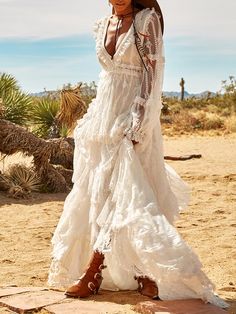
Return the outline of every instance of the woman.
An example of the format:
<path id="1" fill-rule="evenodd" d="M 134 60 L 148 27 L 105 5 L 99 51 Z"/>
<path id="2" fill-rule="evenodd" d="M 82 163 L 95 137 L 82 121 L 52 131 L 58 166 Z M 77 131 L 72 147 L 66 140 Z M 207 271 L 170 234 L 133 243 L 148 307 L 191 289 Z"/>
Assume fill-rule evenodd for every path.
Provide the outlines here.
<path id="1" fill-rule="evenodd" d="M 49 285 L 54 286 L 67 287 L 66 295 L 74 297 L 85 297 L 98 292 L 100 286 L 108 290 L 137 289 L 142 294 L 152 298 L 171 299 L 201 298 L 207 302 L 226 307 L 226 303 L 213 293 L 213 284 L 202 271 L 199 259 L 189 246 L 182 239 L 173 225 L 174 220 L 179 217 L 179 211 L 187 206 L 189 199 L 189 188 L 171 167 L 164 163 L 160 122 L 162 83 L 164 61 L 162 36 L 164 25 L 160 8 L 156 0 L 110 0 L 113 10 L 113 14 L 98 21 L 95 28 L 97 54 L 102 67 L 96 98 L 92 102 L 83 118 L 79 121 L 74 132 L 75 142 L 73 188 L 65 200 L 64 209 L 52 239 L 53 249 L 53 258 L 49 274 Z M 107 268 L 102 272 L 104 259 Z"/>

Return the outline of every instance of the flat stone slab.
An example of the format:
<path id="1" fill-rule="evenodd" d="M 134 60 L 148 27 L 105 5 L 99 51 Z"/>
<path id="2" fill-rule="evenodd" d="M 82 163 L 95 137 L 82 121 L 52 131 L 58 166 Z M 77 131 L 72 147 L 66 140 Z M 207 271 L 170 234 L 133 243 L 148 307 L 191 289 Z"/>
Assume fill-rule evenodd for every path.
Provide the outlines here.
<path id="1" fill-rule="evenodd" d="M 47 291 L 38 291 L 34 292 L 30 291 L 29 293 L 19 294 L 13 295 L 8 297 L 4 297 L 0 298 L 0 305 L 8 308 L 16 312 L 21 314 L 26 313 L 33 310 L 38 310 L 44 307 L 52 304 L 57 303 L 65 299 L 65 295 L 61 292 L 49 290 Z"/>
<path id="2" fill-rule="evenodd" d="M 211 304 L 205 304 L 202 300 L 198 299 L 163 301 L 154 301 L 142 296 L 135 291 L 124 291 L 114 292 L 101 290 L 98 295 L 92 296 L 88 299 L 67 298 L 64 294 L 64 291 L 59 291 L 41 287 L 2 287 L 0 290 L 0 313 L 19 313 L 23 314 L 43 309 L 52 314 L 87 314 L 91 313 L 98 314 L 129 314 L 133 313 L 152 314 L 226 314 L 226 311 Z"/>
<path id="3" fill-rule="evenodd" d="M 224 314 L 228 313 L 224 310 L 211 304 L 205 304 L 202 300 L 198 299 L 189 299 L 187 300 L 162 301 L 151 301 L 141 302 L 137 304 L 134 308 L 137 312 L 144 314 Z"/>
<path id="4" fill-rule="evenodd" d="M 47 288 L 39 287 L 24 287 L 10 286 L 6 286 L 4 287 L 0 287 L 0 298 L 5 296 L 9 296 L 11 295 L 23 293 L 31 291 L 31 292 L 38 291 L 48 290 Z"/>
<path id="5" fill-rule="evenodd" d="M 107 302 L 100 302 L 88 300 L 83 300 L 79 299 L 75 301 L 65 302 L 44 307 L 46 310 L 53 314 L 78 314 L 76 313 L 83 314 L 106 314 L 131 313 L 136 313 L 132 311 L 130 311 L 130 306 L 127 306 L 127 312 L 124 305 Z"/>

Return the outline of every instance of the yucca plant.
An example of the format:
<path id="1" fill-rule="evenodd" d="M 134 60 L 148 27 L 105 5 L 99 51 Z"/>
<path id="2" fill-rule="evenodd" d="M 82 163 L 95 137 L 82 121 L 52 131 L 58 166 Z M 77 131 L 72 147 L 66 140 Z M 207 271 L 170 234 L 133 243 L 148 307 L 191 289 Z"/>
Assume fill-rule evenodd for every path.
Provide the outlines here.
<path id="1" fill-rule="evenodd" d="M 32 97 L 21 91 L 17 81 L 14 77 L 9 74 L 5 73 L 0 73 L 0 97 L 1 101 L 0 106 L 0 116 L 1 118 L 12 122 L 21 125 L 27 125 L 31 114 Z"/>
<path id="2" fill-rule="evenodd" d="M 33 192 L 37 192 L 39 191 L 41 186 L 39 178 L 35 172 L 32 167 L 28 167 L 23 164 L 15 164 L 10 167 L 6 173 L 2 174 L 0 174 L 0 186 L 1 186 L 3 190 L 7 190 L 9 195 L 12 197 L 17 198 L 26 198 Z"/>
<path id="3" fill-rule="evenodd" d="M 34 105 L 32 109 L 32 113 L 31 120 L 33 124 L 33 132 L 37 135 L 41 137 L 46 138 L 49 136 L 50 130 L 52 133 L 52 129 L 55 128 L 55 133 L 58 133 L 57 129 L 56 120 L 56 116 L 59 111 L 60 107 L 60 103 L 59 101 L 54 99 L 50 99 L 49 97 L 44 97 L 44 98 L 36 100 Z"/>
<path id="4" fill-rule="evenodd" d="M 2 100 L 2 98 L 0 98 L 0 118 L 1 120 L 4 116 L 4 108 Z"/>
<path id="5" fill-rule="evenodd" d="M 19 90 L 19 86 L 17 81 L 12 75 L 5 73 L 0 73 L 0 92 L 1 98 L 5 97 L 8 94 L 13 90 Z"/>
<path id="6" fill-rule="evenodd" d="M 60 128 L 59 133 L 60 137 L 65 138 L 67 138 L 70 134 L 71 131 L 70 130 L 67 126 L 63 124 Z"/>

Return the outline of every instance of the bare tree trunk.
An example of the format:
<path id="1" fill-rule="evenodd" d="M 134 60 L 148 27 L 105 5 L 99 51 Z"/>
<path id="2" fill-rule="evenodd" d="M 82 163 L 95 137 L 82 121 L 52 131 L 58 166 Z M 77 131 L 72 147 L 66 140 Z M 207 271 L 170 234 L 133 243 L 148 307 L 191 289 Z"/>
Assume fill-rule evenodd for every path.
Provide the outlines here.
<path id="1" fill-rule="evenodd" d="M 26 129 L 6 120 L 0 119 L 0 152 L 7 155 L 11 155 L 18 152 L 21 152 L 28 156 L 33 156 L 35 170 L 44 184 L 52 191 L 57 192 L 64 192 L 68 190 L 68 186 L 62 172 L 55 169 L 51 163 L 56 163 L 62 165 L 67 168 L 72 169 L 73 163 L 73 140 L 60 139 L 46 140 L 37 137 Z"/>

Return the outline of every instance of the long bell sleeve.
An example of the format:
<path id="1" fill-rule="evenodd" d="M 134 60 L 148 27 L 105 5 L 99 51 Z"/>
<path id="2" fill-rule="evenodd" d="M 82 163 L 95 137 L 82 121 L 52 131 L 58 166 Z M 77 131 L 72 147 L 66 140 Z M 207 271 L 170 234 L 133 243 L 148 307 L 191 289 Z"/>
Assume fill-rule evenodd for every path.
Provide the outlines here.
<path id="1" fill-rule="evenodd" d="M 145 66 L 143 69 L 139 94 L 135 98 L 130 110 L 131 118 L 131 124 L 124 132 L 127 138 L 133 141 L 142 143 L 144 141 L 148 126 L 148 121 L 153 117 L 150 117 L 152 110 L 148 107 L 152 105 L 150 101 L 151 99 L 156 96 L 158 91 L 154 92 L 154 88 L 162 89 L 162 82 L 157 82 L 159 74 L 161 74 L 163 61 L 162 54 L 162 34 L 160 20 L 158 15 L 153 8 L 145 20 L 143 31 L 138 32 L 139 37 L 143 39 L 141 44 L 142 48 L 140 50 Z M 155 99 L 154 103 L 158 105 L 157 102 L 161 103 L 161 99 Z M 159 89 L 159 95 L 161 95 L 161 91 Z"/>

